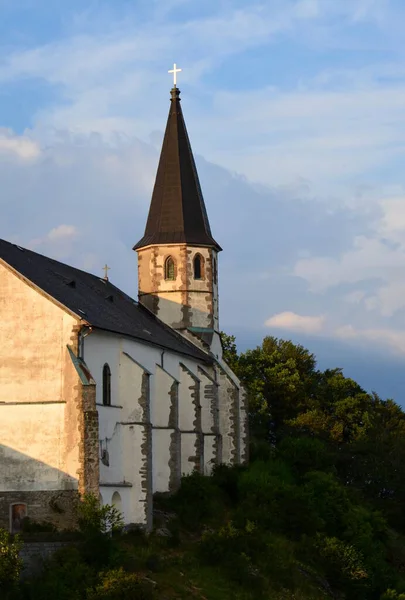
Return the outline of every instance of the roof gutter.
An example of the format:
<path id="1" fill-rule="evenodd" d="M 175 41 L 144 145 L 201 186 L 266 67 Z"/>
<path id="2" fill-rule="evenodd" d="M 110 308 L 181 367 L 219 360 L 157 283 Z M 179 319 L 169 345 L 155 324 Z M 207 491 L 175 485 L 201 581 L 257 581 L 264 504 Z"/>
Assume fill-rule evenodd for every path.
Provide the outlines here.
<path id="1" fill-rule="evenodd" d="M 86 323 L 84 324 L 83 324 L 79 331 L 78 336 L 78 350 L 79 358 L 83 360 L 84 360 L 84 338 L 91 334 L 93 332 L 93 328 L 88 324 Z"/>

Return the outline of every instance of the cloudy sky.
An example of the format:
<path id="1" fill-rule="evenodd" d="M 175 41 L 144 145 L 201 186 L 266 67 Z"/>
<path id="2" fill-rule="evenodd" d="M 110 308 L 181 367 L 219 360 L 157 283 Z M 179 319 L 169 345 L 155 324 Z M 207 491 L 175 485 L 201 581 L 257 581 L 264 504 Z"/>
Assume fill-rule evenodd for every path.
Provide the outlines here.
<path id="1" fill-rule="evenodd" d="M 179 77 L 184 112 L 215 237 L 224 248 L 220 263 L 222 329 L 235 334 L 241 350 L 259 343 L 264 335 L 271 334 L 301 342 L 317 354 L 321 367 L 339 366 L 368 388 L 405 403 L 405 128 L 405 2 L 399 0 L 61 0 L 0 0 L 0 236 L 101 275 L 105 261 L 111 266 L 110 279 L 132 295 L 136 295 L 136 257 L 131 249 L 143 231 L 169 105 L 170 76 L 167 72 L 175 61 L 183 70 Z"/>

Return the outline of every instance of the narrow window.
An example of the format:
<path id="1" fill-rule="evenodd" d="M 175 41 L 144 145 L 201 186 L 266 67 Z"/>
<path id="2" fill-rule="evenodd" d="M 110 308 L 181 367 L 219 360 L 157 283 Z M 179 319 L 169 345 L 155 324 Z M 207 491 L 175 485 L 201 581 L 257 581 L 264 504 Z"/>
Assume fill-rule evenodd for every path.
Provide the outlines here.
<path id="1" fill-rule="evenodd" d="M 112 496 L 112 505 L 116 508 L 121 512 L 122 510 L 122 500 L 120 495 L 118 492 L 114 492 Z"/>
<path id="2" fill-rule="evenodd" d="M 217 262 L 215 258 L 213 260 L 213 280 L 214 284 L 217 284 Z"/>
<path id="3" fill-rule="evenodd" d="M 165 263 L 165 279 L 168 280 L 175 280 L 175 264 L 173 258 L 169 256 L 166 260 Z"/>
<path id="4" fill-rule="evenodd" d="M 10 505 L 10 529 L 11 533 L 19 533 L 22 531 L 24 519 L 27 517 L 27 505 L 24 503 L 15 503 Z"/>
<path id="5" fill-rule="evenodd" d="M 202 279 L 203 277 L 203 259 L 201 255 L 200 254 L 196 254 L 194 258 L 194 279 Z"/>
<path id="6" fill-rule="evenodd" d="M 110 406 L 111 404 L 111 373 L 110 368 L 108 364 L 105 364 L 103 368 L 103 405 Z"/>

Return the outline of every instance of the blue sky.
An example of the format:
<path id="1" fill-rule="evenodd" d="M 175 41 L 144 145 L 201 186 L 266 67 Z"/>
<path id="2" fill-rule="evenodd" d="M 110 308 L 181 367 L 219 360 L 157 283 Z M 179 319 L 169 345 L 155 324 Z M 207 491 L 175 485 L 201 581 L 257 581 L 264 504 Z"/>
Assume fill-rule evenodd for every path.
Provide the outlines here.
<path id="1" fill-rule="evenodd" d="M 221 258 L 221 320 L 223 329 L 236 333 L 240 348 L 258 344 L 269 333 L 301 342 L 317 354 L 321 367 L 340 366 L 367 387 L 403 403 L 405 348 L 405 50 L 405 3 L 400 0 L 214 0 L 117 0 L 111 1 L 61 0 L 0 0 L 0 236 L 99 274 L 107 260 L 113 282 L 136 295 L 136 258 L 131 249 L 143 231 L 168 109 L 171 80 L 167 72 L 175 61 L 183 70 L 179 77 L 185 115 L 214 234 L 224 248 Z"/>

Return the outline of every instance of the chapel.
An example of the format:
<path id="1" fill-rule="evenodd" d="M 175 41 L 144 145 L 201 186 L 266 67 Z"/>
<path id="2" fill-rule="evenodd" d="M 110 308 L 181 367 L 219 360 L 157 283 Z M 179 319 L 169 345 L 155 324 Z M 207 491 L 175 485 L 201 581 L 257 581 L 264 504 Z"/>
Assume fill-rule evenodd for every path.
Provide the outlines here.
<path id="1" fill-rule="evenodd" d="M 154 492 L 173 492 L 178 488 L 182 476 L 196 471 L 209 476 L 215 464 L 239 464 L 247 462 L 248 435 L 246 395 L 241 383 L 223 359 L 218 314 L 218 254 L 222 249 L 212 234 L 183 115 L 179 90 L 175 84 L 171 92 L 170 108 L 144 235 L 134 246 L 138 259 L 138 300 L 132 299 L 105 277 L 91 274 L 1 239 L 0 242 L 0 526 L 18 533 L 25 516 L 36 522 L 50 522 L 61 529 L 75 526 L 74 506 L 80 494 L 93 493 L 103 502 L 119 507 L 125 523 L 152 527 Z"/>

